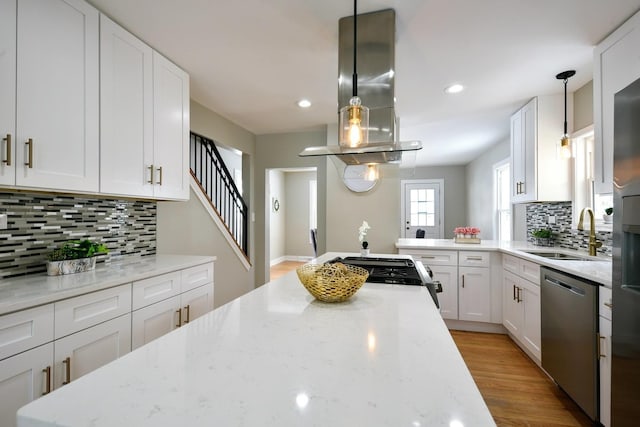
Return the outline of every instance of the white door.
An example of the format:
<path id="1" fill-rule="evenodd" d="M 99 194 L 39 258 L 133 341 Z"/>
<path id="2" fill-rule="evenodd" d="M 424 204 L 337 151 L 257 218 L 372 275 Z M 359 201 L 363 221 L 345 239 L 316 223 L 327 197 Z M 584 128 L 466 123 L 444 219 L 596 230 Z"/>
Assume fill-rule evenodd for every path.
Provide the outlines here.
<path id="1" fill-rule="evenodd" d="M 161 198 L 185 200 L 189 198 L 189 168 L 188 161 L 189 125 L 189 76 L 182 70 L 165 58 L 154 51 L 153 56 L 153 93 L 154 115 L 154 172 L 153 177 L 155 197 Z"/>
<path id="2" fill-rule="evenodd" d="M 179 295 L 134 311 L 132 315 L 132 349 L 135 349 L 153 340 L 162 336 L 182 325 L 182 308 L 180 304 L 180 295 Z"/>
<path id="3" fill-rule="evenodd" d="M 402 205 L 403 237 L 408 238 L 413 238 L 417 237 L 418 230 L 424 231 L 424 238 L 441 238 L 443 235 L 443 225 L 442 221 L 443 209 L 443 180 L 404 180 L 401 182 L 402 190 Z"/>
<path id="4" fill-rule="evenodd" d="M 15 185 L 15 95 L 16 73 L 15 65 L 16 57 L 15 43 L 16 39 L 16 0 L 0 0 L 0 94 L 0 139 L 0 184 Z"/>
<path id="5" fill-rule="evenodd" d="M 213 284 L 209 284 L 194 289 L 190 291 L 186 292 L 181 295 L 182 317 L 182 324 L 185 324 L 205 314 L 213 309 Z"/>
<path id="6" fill-rule="evenodd" d="M 50 379 L 53 356 L 53 343 L 49 343 L 28 351 L 0 361 L 0 404 L 0 426 L 12 427 L 16 425 L 16 412 L 19 408 L 43 395 L 47 390 L 47 381 L 51 384 Z"/>
<path id="7" fill-rule="evenodd" d="M 152 48 L 144 43 L 102 14 L 100 20 L 100 68 L 101 72 L 100 93 L 100 115 L 101 119 L 100 134 L 100 192 L 136 196 L 152 196 L 154 187 L 150 181 L 150 171 L 147 167 L 153 163 L 153 96 Z"/>
<path id="8" fill-rule="evenodd" d="M 99 73 L 98 64 L 98 38 L 99 12 L 83 0 L 18 0 L 17 38 L 16 153 L 17 176 L 16 183 L 22 186 L 98 192 L 99 145 L 98 110 Z"/>
<path id="9" fill-rule="evenodd" d="M 460 267 L 458 284 L 459 294 L 459 319 L 461 320 L 489 322 L 491 313 L 490 271 L 488 268 L 470 267 Z"/>
<path id="10" fill-rule="evenodd" d="M 131 314 L 126 314 L 55 341 L 54 355 L 55 359 L 54 378 L 54 387 L 57 388 L 68 382 L 76 379 L 124 355 L 131 351 Z"/>

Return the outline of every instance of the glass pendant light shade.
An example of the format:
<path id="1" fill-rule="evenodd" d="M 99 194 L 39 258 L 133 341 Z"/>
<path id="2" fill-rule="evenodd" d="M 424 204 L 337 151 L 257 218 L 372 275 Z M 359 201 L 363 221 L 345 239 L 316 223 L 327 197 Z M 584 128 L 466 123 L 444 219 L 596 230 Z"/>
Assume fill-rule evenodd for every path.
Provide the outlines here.
<path id="1" fill-rule="evenodd" d="M 571 141 L 567 135 L 565 135 L 561 138 L 560 145 L 560 156 L 563 158 L 568 159 L 572 157 L 573 155 L 572 150 L 572 146 Z"/>
<path id="2" fill-rule="evenodd" d="M 379 169 L 377 164 L 368 164 L 366 170 L 364 179 L 367 181 L 377 181 L 379 178 Z"/>
<path id="3" fill-rule="evenodd" d="M 369 109 L 362 105 L 359 97 L 355 96 L 350 99 L 349 105 L 342 108 L 339 113 L 339 145 L 342 147 L 354 148 L 368 145 Z"/>

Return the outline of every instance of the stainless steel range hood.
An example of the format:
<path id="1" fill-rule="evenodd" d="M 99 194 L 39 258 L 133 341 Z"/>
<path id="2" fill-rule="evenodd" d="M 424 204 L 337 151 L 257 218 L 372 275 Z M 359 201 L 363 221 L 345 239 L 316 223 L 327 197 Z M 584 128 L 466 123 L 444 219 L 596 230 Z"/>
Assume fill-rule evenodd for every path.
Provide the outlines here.
<path id="1" fill-rule="evenodd" d="M 369 145 L 353 148 L 347 148 L 336 146 L 307 147 L 299 156 L 338 156 L 341 161 L 348 165 L 376 163 L 400 163 L 403 152 L 421 150 L 422 144 L 418 141 L 399 142 L 395 109 L 395 12 L 392 8 L 379 11 L 358 15 L 357 38 L 358 95 L 362 100 L 363 105 L 369 108 Z M 352 96 L 353 54 L 353 22 L 353 15 L 339 19 L 339 46 L 338 111 L 348 104 Z"/>

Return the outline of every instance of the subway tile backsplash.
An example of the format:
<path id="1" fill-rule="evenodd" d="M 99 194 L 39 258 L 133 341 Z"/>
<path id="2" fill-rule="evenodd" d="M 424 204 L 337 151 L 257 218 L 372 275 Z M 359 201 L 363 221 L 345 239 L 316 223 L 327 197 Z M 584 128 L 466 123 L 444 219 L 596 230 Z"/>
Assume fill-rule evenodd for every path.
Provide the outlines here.
<path id="1" fill-rule="evenodd" d="M 109 248 L 109 254 L 98 257 L 98 262 L 109 262 L 113 259 L 122 257 L 154 255 L 156 251 L 156 202 L 131 200 L 109 199 L 35 193 L 0 193 L 0 213 L 8 214 L 8 229 L 0 231 L 0 278 L 46 272 L 46 255 L 63 241 L 81 239 L 100 240 Z"/>
<path id="2" fill-rule="evenodd" d="M 589 234 L 589 221 L 585 222 L 586 231 L 581 231 L 571 228 L 572 224 L 572 202 L 546 202 L 542 203 L 528 204 L 526 208 L 527 232 L 527 240 L 533 242 L 534 240 L 531 234 L 534 230 L 541 228 L 550 228 L 554 234 L 553 245 L 559 247 L 564 248 L 588 250 Z M 604 231 L 596 231 L 596 238 L 603 243 L 603 246 L 597 250 L 599 254 L 611 256 L 612 252 L 612 233 Z M 556 216 L 556 224 L 548 224 L 547 221 L 550 215 Z"/>

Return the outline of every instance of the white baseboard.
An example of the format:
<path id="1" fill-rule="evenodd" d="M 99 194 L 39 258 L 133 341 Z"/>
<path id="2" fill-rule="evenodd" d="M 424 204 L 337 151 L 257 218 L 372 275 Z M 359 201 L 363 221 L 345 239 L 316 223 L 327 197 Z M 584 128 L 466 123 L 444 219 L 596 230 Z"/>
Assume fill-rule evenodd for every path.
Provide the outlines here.
<path id="1" fill-rule="evenodd" d="M 464 321 L 448 319 L 444 319 L 445 323 L 449 329 L 465 331 L 476 332 L 494 333 L 503 334 L 507 334 L 506 328 L 501 324 L 481 322 L 468 321 Z"/>
<path id="2" fill-rule="evenodd" d="M 286 261 L 307 262 L 313 259 L 313 257 L 311 256 L 302 256 L 286 255 L 281 257 L 274 259 L 270 261 L 270 266 L 273 266 Z"/>

